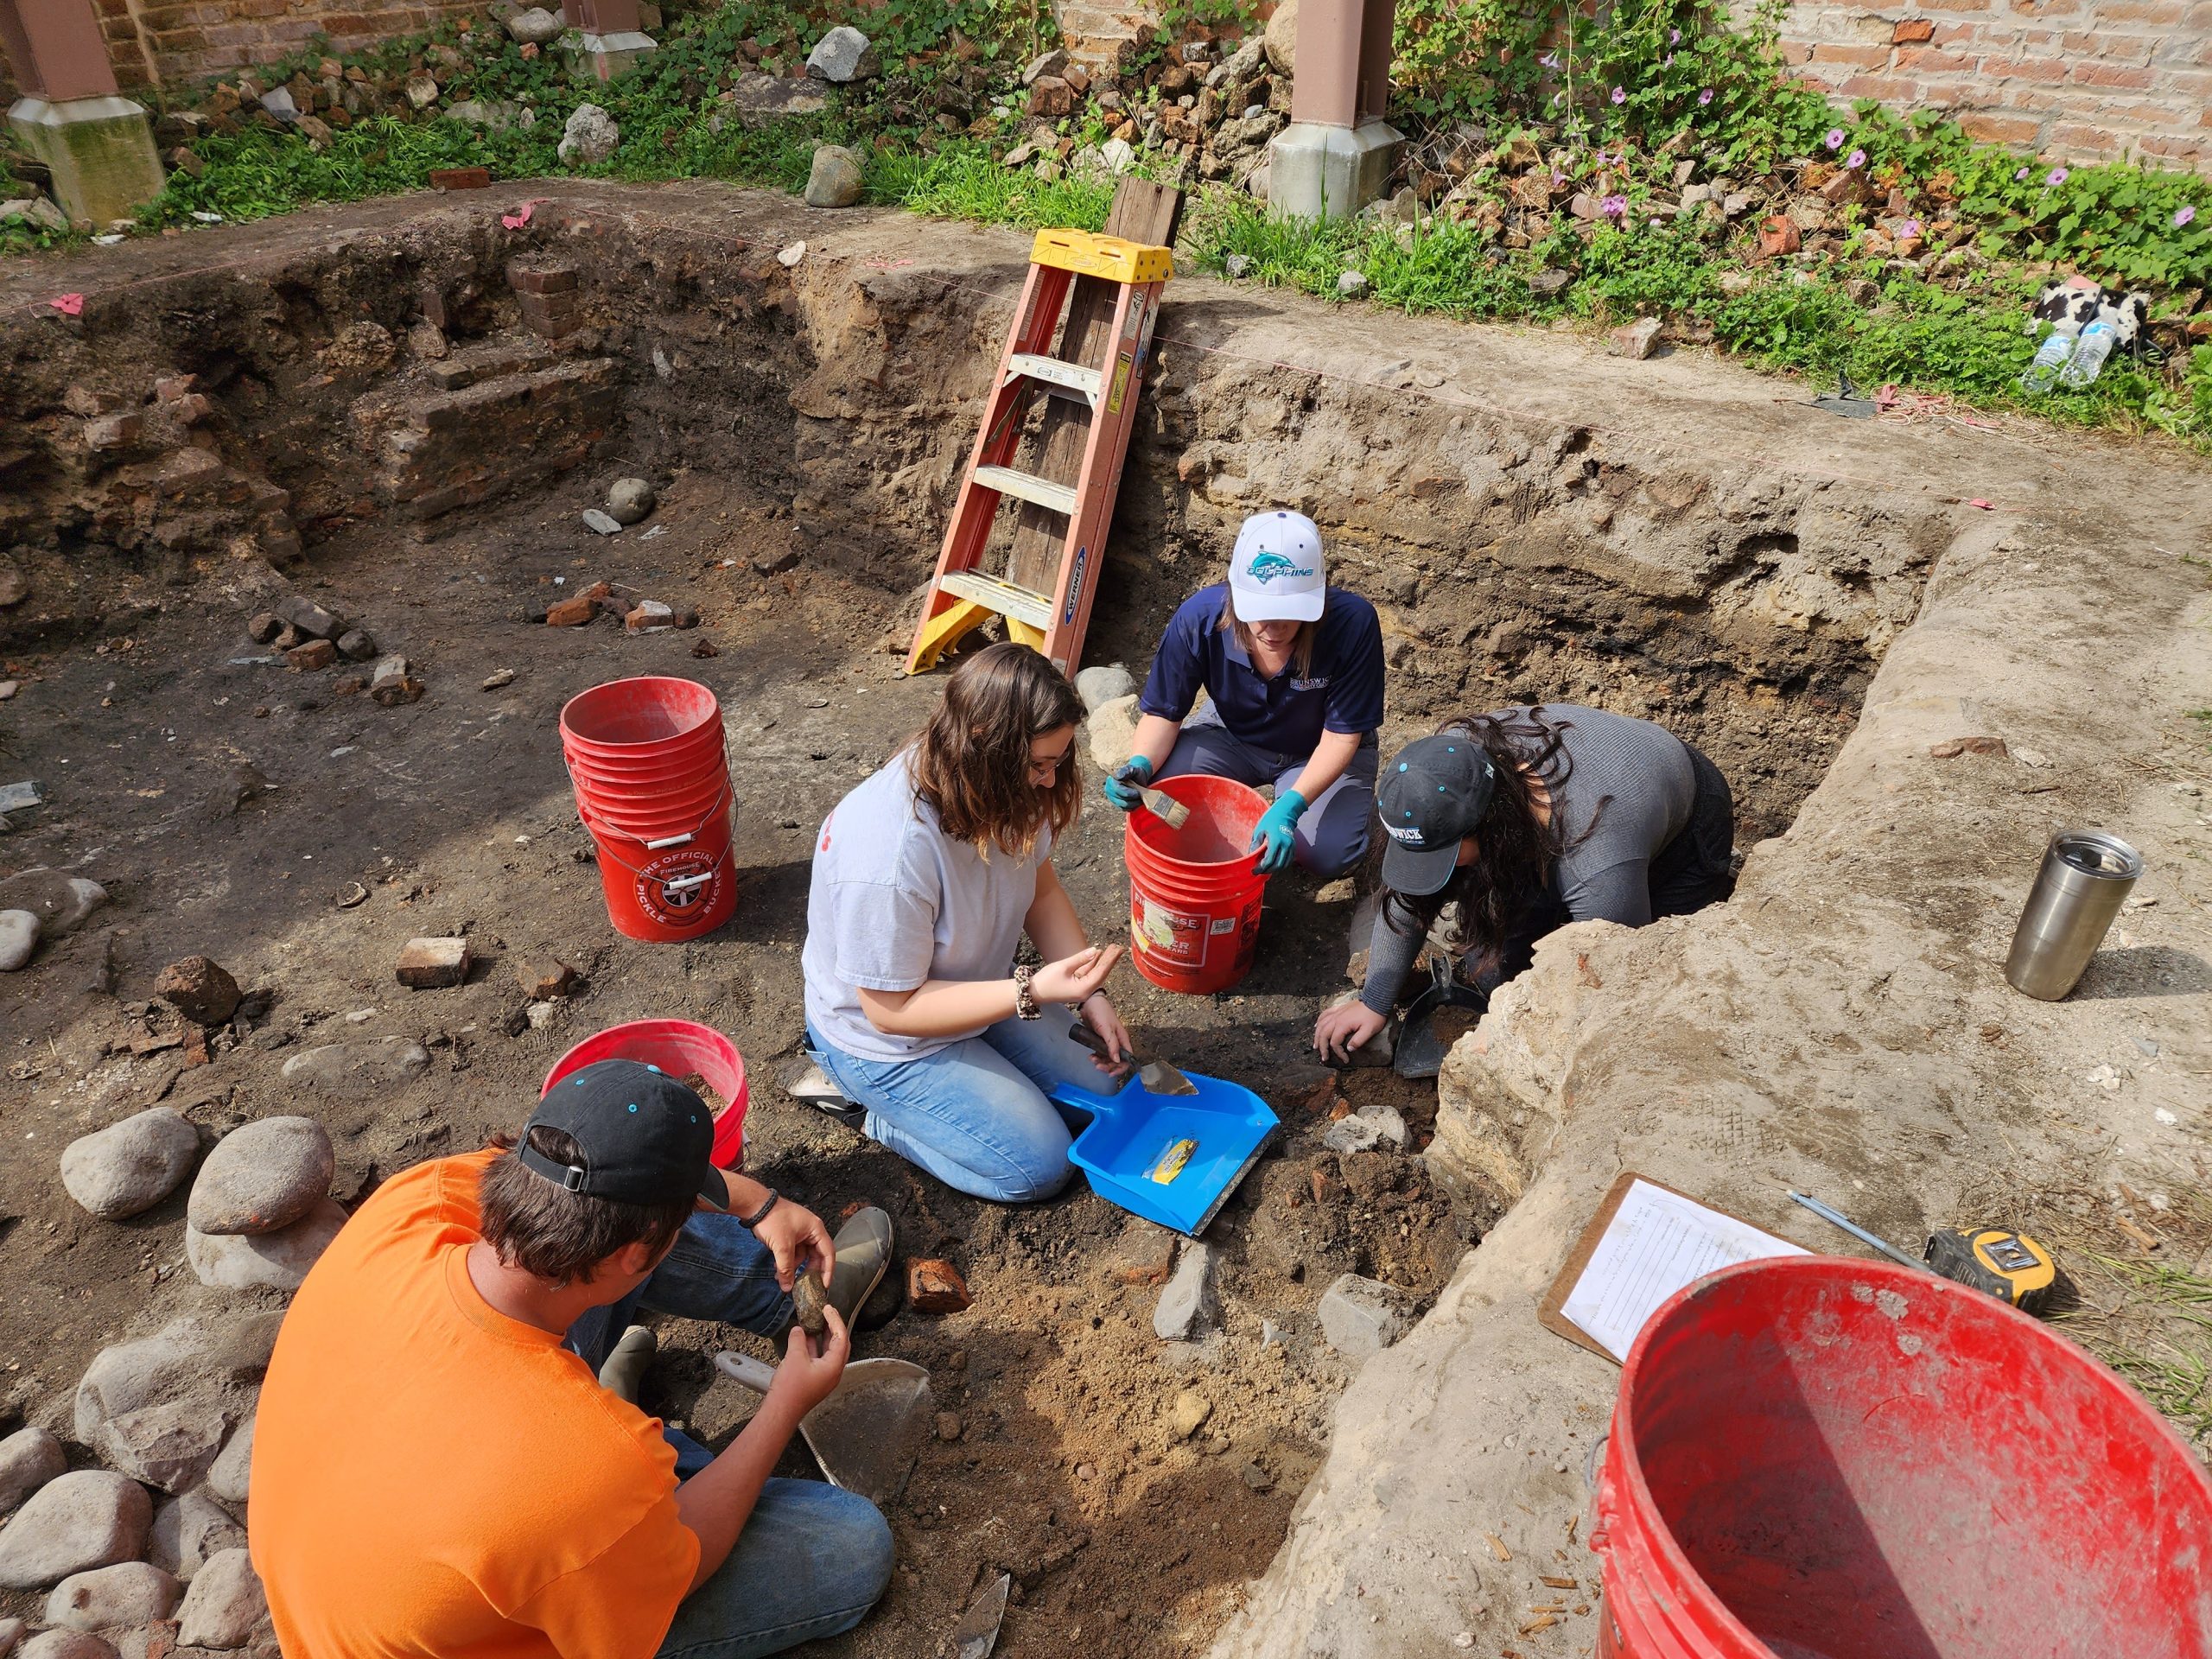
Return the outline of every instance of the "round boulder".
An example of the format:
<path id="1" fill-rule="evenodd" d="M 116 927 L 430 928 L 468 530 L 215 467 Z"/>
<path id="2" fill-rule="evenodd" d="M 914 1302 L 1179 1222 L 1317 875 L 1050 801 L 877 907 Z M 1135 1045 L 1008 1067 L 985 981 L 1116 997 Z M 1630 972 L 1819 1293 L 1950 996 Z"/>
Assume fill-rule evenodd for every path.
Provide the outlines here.
<path id="1" fill-rule="evenodd" d="M 91 1633 L 57 1628 L 34 1636 L 17 1650 L 14 1659 L 118 1659 L 118 1650 L 106 1641 Z"/>
<path id="2" fill-rule="evenodd" d="M 141 1557 L 151 1520 L 151 1502 L 144 1488 L 117 1472 L 82 1469 L 62 1473 L 36 1491 L 0 1532 L 0 1589 L 42 1589 L 73 1574 Z"/>
<path id="3" fill-rule="evenodd" d="M 215 1501 L 196 1491 L 166 1502 L 153 1516 L 147 1553 L 150 1562 L 180 1581 L 188 1582 L 206 1561 L 224 1550 L 245 1547 L 247 1540 L 244 1529 Z"/>
<path id="4" fill-rule="evenodd" d="M 334 1156 L 327 1131 L 315 1120 L 300 1116 L 276 1116 L 245 1124 L 224 1138 L 207 1156 L 194 1185 L 187 1211 L 190 1228 L 206 1235 L 258 1235 L 284 1230 L 304 1217 L 327 1197 L 334 1172 Z"/>
<path id="5" fill-rule="evenodd" d="M 44 1617 L 48 1624 L 76 1630 L 94 1631 L 136 1628 L 170 1617 L 183 1592 L 183 1586 L 169 1573 L 144 1561 L 129 1561 L 89 1571 L 67 1578 L 51 1592 Z"/>
<path id="6" fill-rule="evenodd" d="M 0 1513 L 12 1510 L 30 1496 L 66 1471 L 67 1457 L 56 1436 L 42 1427 L 28 1427 L 0 1440 Z"/>
<path id="7" fill-rule="evenodd" d="M 40 939 L 40 917 L 28 909 L 0 910 L 0 972 L 12 972 L 27 965 Z"/>
<path id="8" fill-rule="evenodd" d="M 235 979 L 219 964 L 206 956 L 192 956 L 173 963 L 164 969 L 155 987 L 155 995 L 176 1008 L 186 1019 L 206 1027 L 228 1023 L 238 1005 L 242 995 Z"/>
<path id="9" fill-rule="evenodd" d="M 188 1174 L 199 1151 L 198 1130 L 180 1114 L 168 1107 L 155 1107 L 72 1142 L 62 1154 L 60 1165 L 62 1184 L 72 1198 L 92 1215 L 117 1220 L 140 1213 L 165 1198 Z"/>
<path id="10" fill-rule="evenodd" d="M 38 917 L 41 936 L 49 939 L 63 937 L 77 929 L 109 895 L 99 883 L 41 866 L 20 872 L 0 881 L 0 911 L 25 910 Z"/>
<path id="11" fill-rule="evenodd" d="M 518 43 L 543 46 L 556 39 L 566 27 L 559 11 L 536 6 L 516 11 L 506 18 L 505 26 L 511 37 Z"/>
<path id="12" fill-rule="evenodd" d="M 608 160 L 620 144 L 620 128 L 605 109 L 590 102 L 580 105 L 567 120 L 557 149 L 558 157 L 565 166 L 596 166 Z"/>
<path id="13" fill-rule="evenodd" d="M 863 188 L 863 172 L 861 159 L 854 151 L 842 146 L 822 145 L 815 150 L 804 197 L 808 206 L 822 208 L 842 208 L 857 203 Z"/>
<path id="14" fill-rule="evenodd" d="M 245 1646 L 267 1612 L 267 1600 L 245 1548 L 223 1551 L 208 1560 L 195 1576 L 185 1595 L 180 1615 L 179 1646 L 225 1650 Z"/>
<path id="15" fill-rule="evenodd" d="M 289 1293 L 297 1289 L 317 1259 L 329 1245 L 346 1220 L 346 1211 L 334 1200 L 324 1198 L 301 1220 L 276 1232 L 259 1234 L 207 1234 L 187 1225 L 187 1255 L 202 1284 L 235 1290 L 266 1288 Z"/>
<path id="16" fill-rule="evenodd" d="M 639 522 L 654 510 L 657 501 L 656 493 L 649 481 L 640 478 L 630 477 L 617 480 L 609 488 L 607 504 L 607 513 L 620 524 L 626 526 Z"/>
<path id="17" fill-rule="evenodd" d="M 1094 712 L 1104 704 L 1136 693 L 1139 686 L 1126 667 L 1117 664 L 1082 669 L 1075 677 L 1075 684 L 1086 711 Z"/>
<path id="18" fill-rule="evenodd" d="M 1294 73 L 1298 20 L 1298 0 L 1280 0 L 1266 28 L 1264 41 L 1264 51 L 1269 67 L 1278 74 L 1289 76 Z"/>

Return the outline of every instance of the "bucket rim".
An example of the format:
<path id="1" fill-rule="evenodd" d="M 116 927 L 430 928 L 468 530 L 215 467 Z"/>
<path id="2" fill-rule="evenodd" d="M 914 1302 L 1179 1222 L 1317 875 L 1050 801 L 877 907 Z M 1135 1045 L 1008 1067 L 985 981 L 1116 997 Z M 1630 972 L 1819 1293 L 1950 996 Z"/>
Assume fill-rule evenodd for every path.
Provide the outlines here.
<path id="1" fill-rule="evenodd" d="M 613 753 L 633 753 L 655 746 L 680 742 L 710 726 L 720 730 L 721 713 L 719 697 L 711 688 L 697 681 L 671 675 L 643 675 L 602 682 L 574 695 L 563 704 L 557 724 L 564 747 L 571 744 Z M 662 737 L 629 742 L 613 742 L 587 735 L 572 723 L 580 711 L 588 714 L 594 700 L 606 697 L 620 689 L 680 688 L 687 699 L 695 694 L 706 699 L 704 715 L 680 730 Z"/>

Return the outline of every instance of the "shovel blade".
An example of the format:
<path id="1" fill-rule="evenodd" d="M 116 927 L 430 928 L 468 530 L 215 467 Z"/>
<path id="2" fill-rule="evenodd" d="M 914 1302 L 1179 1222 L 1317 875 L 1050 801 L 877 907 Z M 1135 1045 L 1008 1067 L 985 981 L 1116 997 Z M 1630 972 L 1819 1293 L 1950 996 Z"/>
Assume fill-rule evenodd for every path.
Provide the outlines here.
<path id="1" fill-rule="evenodd" d="M 1139 1082 L 1146 1090 L 1157 1094 L 1194 1096 L 1198 1092 L 1196 1085 L 1180 1071 L 1163 1061 L 1147 1060 L 1139 1069 Z"/>
<path id="2" fill-rule="evenodd" d="M 830 1483 L 883 1506 L 901 1495 L 933 1421 L 935 1405 L 926 1370 L 902 1359 L 874 1358 L 849 1363 L 836 1388 L 801 1421 L 802 1433 Z"/>
<path id="3" fill-rule="evenodd" d="M 988 1659 L 993 1652 L 1010 1594 L 1011 1575 L 1001 1571 L 988 1581 L 975 1595 L 943 1650 L 943 1659 Z"/>

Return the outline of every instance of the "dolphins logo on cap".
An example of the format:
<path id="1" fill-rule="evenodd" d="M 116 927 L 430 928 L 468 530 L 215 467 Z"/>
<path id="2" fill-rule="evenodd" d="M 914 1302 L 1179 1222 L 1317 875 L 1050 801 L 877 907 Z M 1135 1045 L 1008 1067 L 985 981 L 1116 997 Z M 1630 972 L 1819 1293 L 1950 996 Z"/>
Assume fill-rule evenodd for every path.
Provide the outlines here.
<path id="1" fill-rule="evenodd" d="M 1304 577 L 1313 575 L 1312 569 L 1297 567 L 1291 559 L 1273 552 L 1262 552 L 1255 556 L 1248 569 L 1248 575 L 1255 581 L 1263 585 L 1278 576 Z"/>

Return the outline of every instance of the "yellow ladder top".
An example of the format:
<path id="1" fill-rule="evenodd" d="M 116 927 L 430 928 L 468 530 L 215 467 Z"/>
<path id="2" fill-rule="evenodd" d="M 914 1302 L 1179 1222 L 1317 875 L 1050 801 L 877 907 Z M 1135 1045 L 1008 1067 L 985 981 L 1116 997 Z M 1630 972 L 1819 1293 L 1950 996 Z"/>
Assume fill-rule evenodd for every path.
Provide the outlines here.
<path id="1" fill-rule="evenodd" d="M 1049 229 L 1039 231 L 1033 247 L 1032 263 L 1062 269 L 1119 283 L 1138 284 L 1164 282 L 1173 276 L 1172 253 L 1168 248 L 1142 245 L 1119 238 L 1069 229 Z"/>

